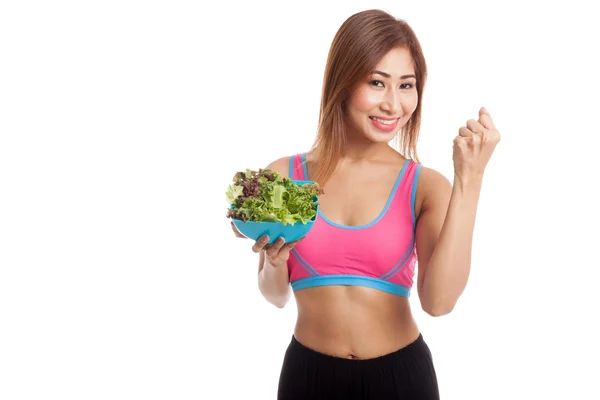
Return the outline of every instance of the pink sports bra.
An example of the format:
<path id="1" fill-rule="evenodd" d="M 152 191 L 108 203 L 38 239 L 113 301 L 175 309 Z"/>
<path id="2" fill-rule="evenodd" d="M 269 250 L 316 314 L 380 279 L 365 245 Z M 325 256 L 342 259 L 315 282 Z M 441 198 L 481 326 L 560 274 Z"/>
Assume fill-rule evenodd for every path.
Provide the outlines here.
<path id="1" fill-rule="evenodd" d="M 354 285 L 370 287 L 400 296 L 409 297 L 412 286 L 417 257 L 415 243 L 415 198 L 417 183 L 421 165 L 411 160 L 407 160 L 401 170 L 384 208 L 378 217 L 368 224 L 357 226 L 347 226 L 332 222 L 319 210 L 314 226 L 302 242 L 298 243 L 291 251 L 288 261 L 289 278 L 293 291 L 317 286 L 340 285 Z M 290 157 L 290 177 L 295 180 L 309 180 L 304 153 Z"/>

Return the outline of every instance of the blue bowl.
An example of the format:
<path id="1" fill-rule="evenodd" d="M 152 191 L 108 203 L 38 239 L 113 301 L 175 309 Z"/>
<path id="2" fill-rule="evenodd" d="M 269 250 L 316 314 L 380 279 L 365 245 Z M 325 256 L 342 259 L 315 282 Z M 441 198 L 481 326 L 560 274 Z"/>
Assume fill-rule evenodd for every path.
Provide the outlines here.
<path id="1" fill-rule="evenodd" d="M 318 203 L 317 206 L 317 214 L 309 221 L 305 224 L 301 222 L 297 222 L 293 224 L 284 225 L 280 222 L 268 222 L 244 221 L 236 219 L 232 219 L 235 226 L 241 234 L 252 240 L 257 240 L 264 235 L 269 235 L 269 244 L 274 243 L 279 237 L 283 237 L 287 243 L 297 240 L 305 236 L 313 227 L 318 215 Z M 312 184 L 312 181 L 305 181 L 293 180 L 298 184 Z"/>

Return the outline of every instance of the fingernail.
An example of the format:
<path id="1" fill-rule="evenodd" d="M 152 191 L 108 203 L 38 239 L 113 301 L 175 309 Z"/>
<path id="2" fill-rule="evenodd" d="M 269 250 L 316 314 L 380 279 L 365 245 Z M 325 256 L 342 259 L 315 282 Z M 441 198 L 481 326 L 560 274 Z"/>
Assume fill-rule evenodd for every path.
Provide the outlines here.
<path id="1" fill-rule="evenodd" d="M 282 237 L 281 237 L 277 239 L 278 243 L 284 243 L 285 241 L 286 240 Z"/>
<path id="2" fill-rule="evenodd" d="M 265 242 L 268 241 L 269 237 L 267 235 L 263 235 L 260 240 L 261 242 Z"/>

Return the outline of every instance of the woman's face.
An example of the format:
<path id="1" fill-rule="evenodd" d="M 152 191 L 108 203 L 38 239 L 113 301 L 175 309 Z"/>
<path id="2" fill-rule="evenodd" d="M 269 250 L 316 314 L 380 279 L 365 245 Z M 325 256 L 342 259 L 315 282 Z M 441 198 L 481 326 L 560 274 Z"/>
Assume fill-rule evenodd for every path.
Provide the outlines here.
<path id="1" fill-rule="evenodd" d="M 407 48 L 395 48 L 386 54 L 376 67 L 363 83 L 360 83 L 352 94 L 348 102 L 347 112 L 351 126 L 353 132 L 362 135 L 371 141 L 385 143 L 390 142 L 408 121 L 416 108 L 418 103 L 418 96 L 416 85 L 415 71 L 411 54 Z"/>

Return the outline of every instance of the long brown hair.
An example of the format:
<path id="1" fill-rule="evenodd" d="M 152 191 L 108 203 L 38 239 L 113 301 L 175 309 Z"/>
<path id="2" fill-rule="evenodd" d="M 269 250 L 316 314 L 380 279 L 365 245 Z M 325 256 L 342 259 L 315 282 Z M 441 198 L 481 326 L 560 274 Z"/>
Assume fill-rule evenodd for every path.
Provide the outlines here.
<path id="1" fill-rule="evenodd" d="M 397 47 L 407 47 L 410 51 L 414 62 L 419 102 L 411 118 L 402 129 L 398 138 L 398 151 L 406 157 L 418 161 L 416 147 L 421 121 L 421 100 L 427 73 L 426 64 L 420 44 L 413 30 L 404 20 L 400 20 L 381 10 L 367 10 L 352 15 L 341 25 L 331 44 L 325 69 L 323 84 L 317 136 L 312 147 L 316 168 L 311 174 L 311 180 L 324 185 L 335 170 L 345 141 L 345 123 L 344 119 L 345 105 L 354 87 L 371 73 L 383 57 L 391 50 Z"/>

